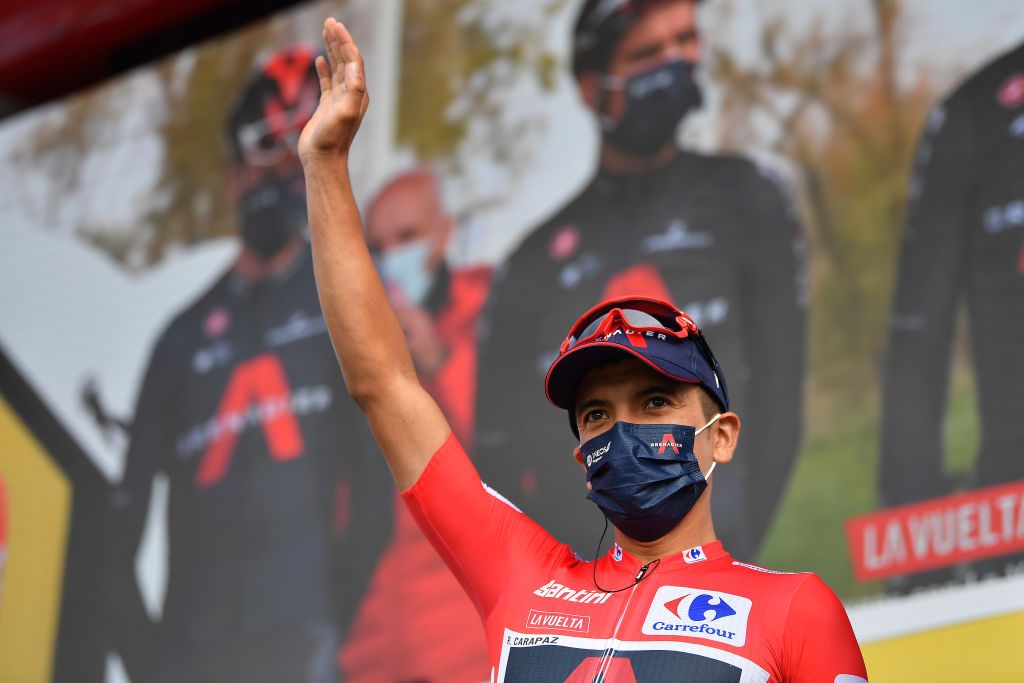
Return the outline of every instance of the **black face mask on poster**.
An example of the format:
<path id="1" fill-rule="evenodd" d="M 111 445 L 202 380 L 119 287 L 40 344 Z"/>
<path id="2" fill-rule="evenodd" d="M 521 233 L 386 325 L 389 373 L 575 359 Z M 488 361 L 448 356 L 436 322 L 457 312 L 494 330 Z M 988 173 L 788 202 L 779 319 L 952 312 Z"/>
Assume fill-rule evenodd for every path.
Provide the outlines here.
<path id="1" fill-rule="evenodd" d="M 244 243 L 258 256 L 266 262 L 278 253 L 302 230 L 306 217 L 306 207 L 302 170 L 298 169 L 294 172 L 280 176 L 274 175 L 245 191 L 238 204 L 241 237 Z"/>
<path id="2" fill-rule="evenodd" d="M 696 66 L 693 62 L 675 60 L 659 65 L 624 81 L 607 76 L 603 85 L 607 90 L 623 89 L 625 94 L 625 106 L 621 119 L 614 122 L 605 112 L 599 117 L 603 135 L 608 143 L 620 151 L 637 156 L 649 156 L 660 150 L 673 136 L 681 120 L 691 111 L 701 106 L 703 100 L 701 92 L 694 78 Z M 607 110 L 607 97 L 604 105 L 601 111 Z"/>

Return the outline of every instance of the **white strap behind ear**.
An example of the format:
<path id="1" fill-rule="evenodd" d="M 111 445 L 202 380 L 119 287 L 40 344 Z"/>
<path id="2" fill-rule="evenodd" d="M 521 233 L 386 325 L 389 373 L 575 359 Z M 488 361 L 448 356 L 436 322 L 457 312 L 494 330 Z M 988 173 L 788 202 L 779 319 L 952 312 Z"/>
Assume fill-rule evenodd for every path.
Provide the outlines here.
<path id="1" fill-rule="evenodd" d="M 718 413 L 712 418 L 703 426 L 695 432 L 695 436 L 699 435 L 703 431 L 709 426 L 715 422 L 720 418 L 722 414 Z"/>

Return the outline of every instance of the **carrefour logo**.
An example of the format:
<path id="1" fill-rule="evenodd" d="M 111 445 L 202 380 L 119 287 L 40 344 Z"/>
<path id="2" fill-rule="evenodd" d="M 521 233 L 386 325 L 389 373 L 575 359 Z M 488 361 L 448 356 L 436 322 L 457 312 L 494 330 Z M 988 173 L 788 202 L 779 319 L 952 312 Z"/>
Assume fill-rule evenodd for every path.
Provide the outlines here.
<path id="1" fill-rule="evenodd" d="M 656 592 L 642 629 L 643 634 L 661 636 L 675 636 L 708 639 L 739 647 L 745 644 L 748 617 L 752 603 L 750 599 L 740 596 L 697 588 L 663 586 Z"/>

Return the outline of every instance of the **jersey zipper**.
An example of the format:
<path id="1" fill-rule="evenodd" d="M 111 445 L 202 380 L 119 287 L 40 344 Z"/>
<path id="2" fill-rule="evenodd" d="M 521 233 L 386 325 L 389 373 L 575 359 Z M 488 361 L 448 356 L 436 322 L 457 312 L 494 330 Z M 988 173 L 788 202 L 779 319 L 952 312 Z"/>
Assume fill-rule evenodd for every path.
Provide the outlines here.
<path id="1" fill-rule="evenodd" d="M 649 569 L 651 563 L 647 563 L 641 567 L 636 576 L 632 587 L 619 615 L 617 622 L 602 656 L 602 659 L 594 680 L 597 681 L 603 681 L 613 658 L 617 650 L 616 645 L 618 641 L 617 636 L 630 605 L 634 594 L 640 582 L 646 574 Z"/>

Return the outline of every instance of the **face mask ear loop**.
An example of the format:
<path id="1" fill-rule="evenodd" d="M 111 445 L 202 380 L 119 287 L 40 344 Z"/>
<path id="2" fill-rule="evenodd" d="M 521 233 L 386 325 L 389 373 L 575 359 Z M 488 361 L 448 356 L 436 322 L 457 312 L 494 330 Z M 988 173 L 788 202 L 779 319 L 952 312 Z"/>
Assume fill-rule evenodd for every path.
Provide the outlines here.
<path id="1" fill-rule="evenodd" d="M 710 421 L 708 421 L 705 425 L 695 432 L 695 437 L 716 421 L 721 417 L 721 413 L 717 413 Z M 703 474 L 705 481 L 709 480 L 718 462 L 714 460 L 706 475 Z"/>
<path id="2" fill-rule="evenodd" d="M 608 115 L 607 111 L 611 97 L 611 91 L 616 90 L 621 90 L 625 87 L 623 79 L 612 76 L 608 74 L 601 74 L 598 82 L 600 87 L 600 92 L 597 103 L 597 112 L 600 126 L 602 130 L 609 130 L 614 129 L 616 122 Z"/>
<path id="3" fill-rule="evenodd" d="M 719 419 L 723 414 L 719 413 L 712 418 L 703 426 L 694 433 L 695 437 L 705 430 L 708 427 Z"/>
<path id="4" fill-rule="evenodd" d="M 718 462 L 713 462 L 707 473 L 704 477 L 705 481 L 708 481 L 712 475 L 713 472 L 717 463 Z"/>

